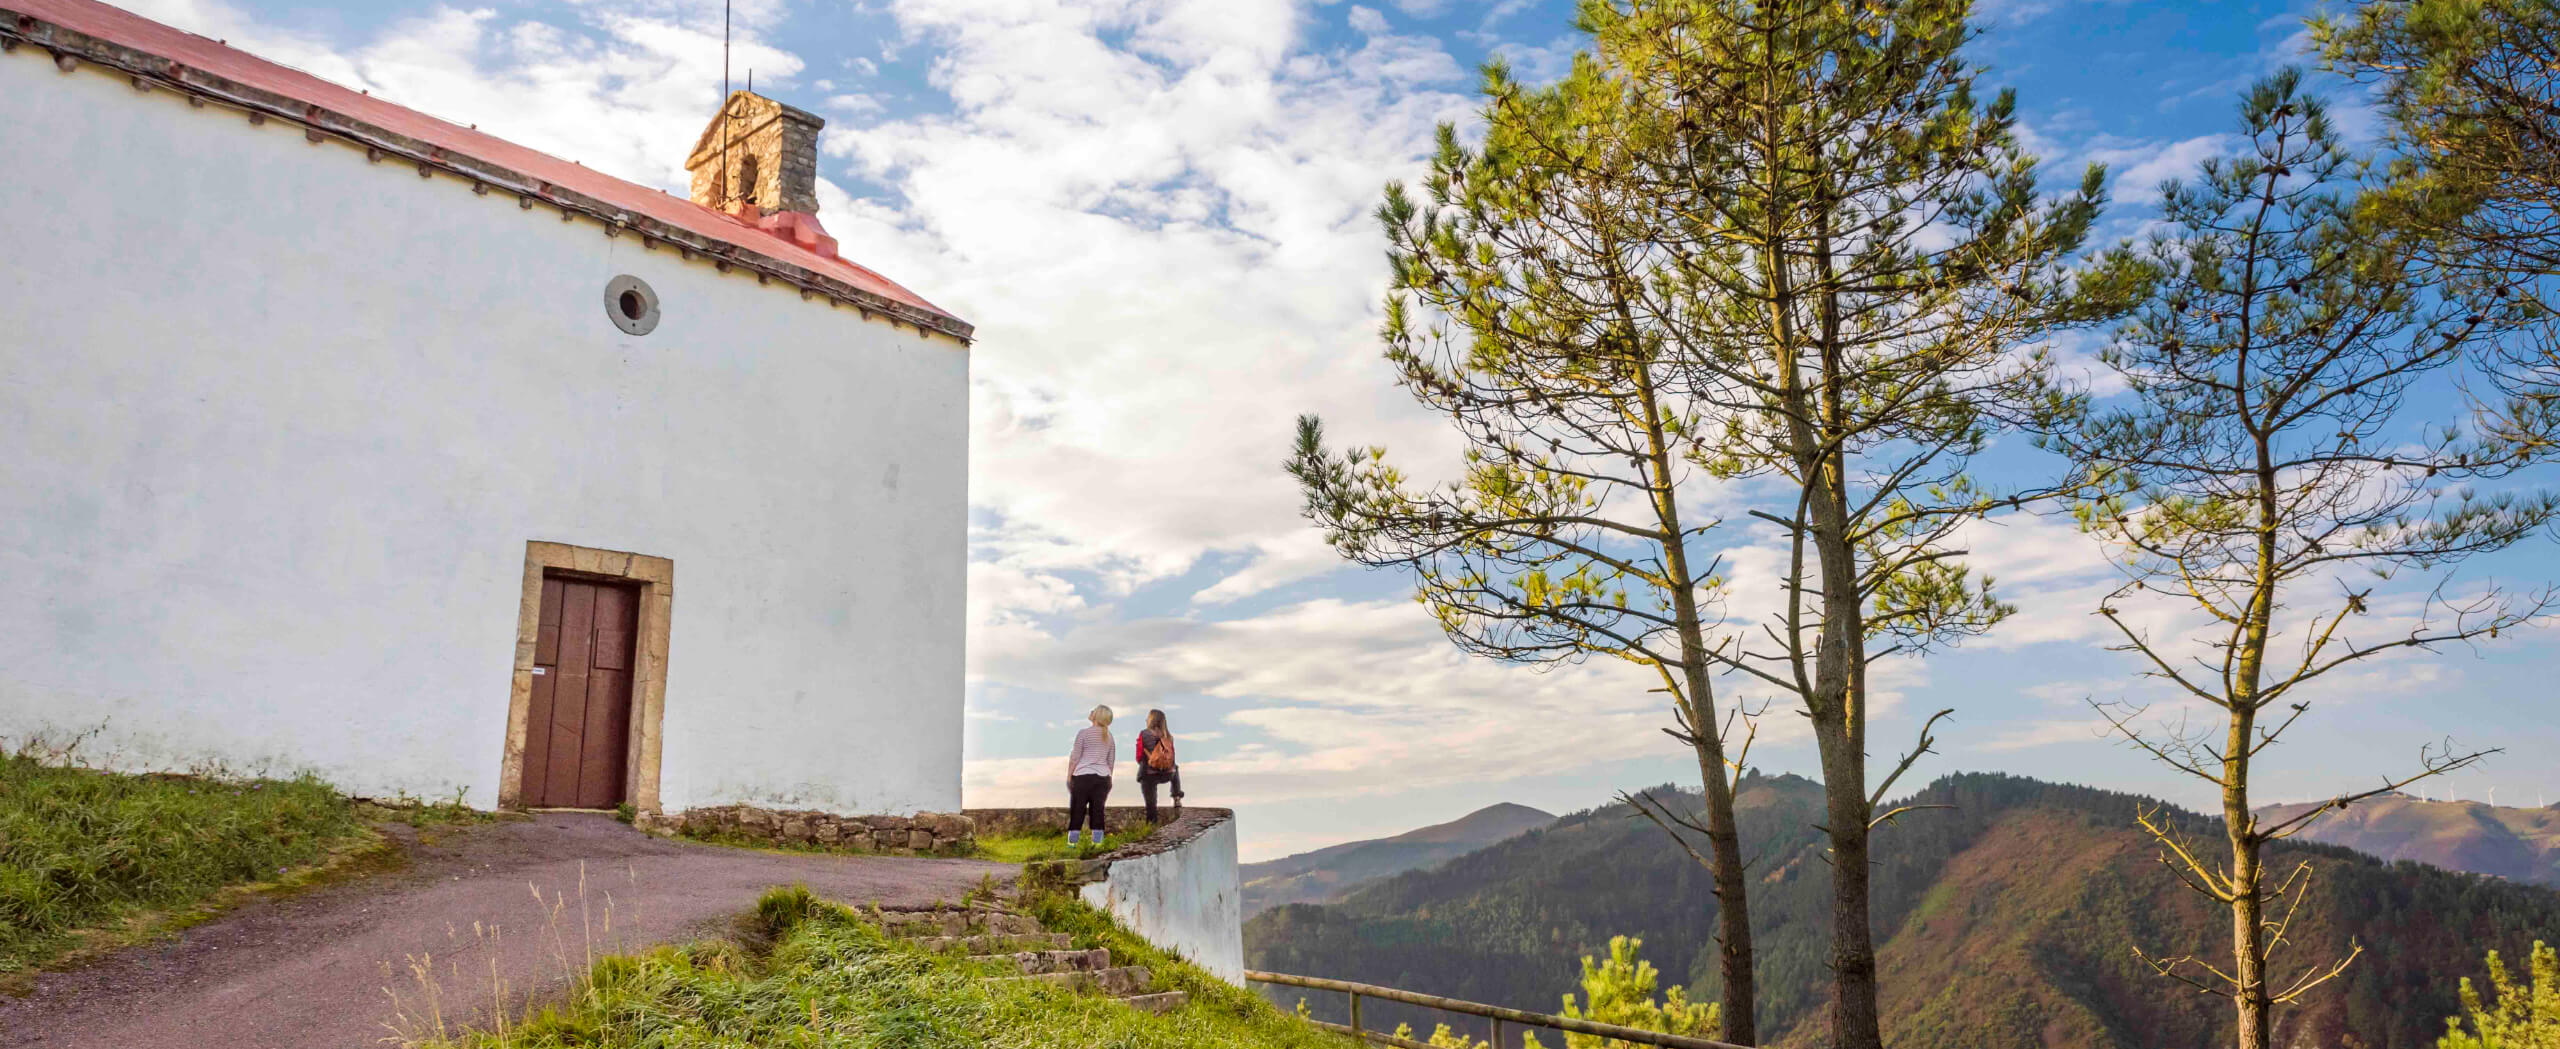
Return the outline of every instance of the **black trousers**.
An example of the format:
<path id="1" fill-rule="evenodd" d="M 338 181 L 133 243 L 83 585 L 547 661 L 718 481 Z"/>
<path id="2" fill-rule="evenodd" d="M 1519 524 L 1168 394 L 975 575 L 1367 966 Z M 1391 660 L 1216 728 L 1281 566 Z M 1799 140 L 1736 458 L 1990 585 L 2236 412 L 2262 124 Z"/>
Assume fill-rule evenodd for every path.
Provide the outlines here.
<path id="1" fill-rule="evenodd" d="M 1071 777 L 1069 787 L 1069 832 L 1085 828 L 1089 818 L 1090 828 L 1099 833 L 1106 831 L 1104 807 L 1113 782 L 1108 775 L 1086 774 Z"/>
<path id="2" fill-rule="evenodd" d="M 1171 795 L 1178 804 L 1184 793 L 1177 769 L 1168 772 L 1163 779 L 1141 776 L 1138 780 L 1144 800 L 1147 822 L 1152 823 L 1158 822 L 1158 789 L 1160 785 L 1169 781 L 1171 785 Z"/>

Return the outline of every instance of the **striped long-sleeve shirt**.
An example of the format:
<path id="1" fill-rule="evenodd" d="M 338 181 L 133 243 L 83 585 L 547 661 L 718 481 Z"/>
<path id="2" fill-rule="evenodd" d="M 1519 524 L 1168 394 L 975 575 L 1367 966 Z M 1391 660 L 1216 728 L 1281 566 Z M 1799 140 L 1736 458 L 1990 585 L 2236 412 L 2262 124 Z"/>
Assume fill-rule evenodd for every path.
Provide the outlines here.
<path id="1" fill-rule="evenodd" d="M 1090 725 L 1077 734 L 1071 754 L 1071 775 L 1098 775 L 1109 776 L 1113 774 L 1115 756 L 1114 747 L 1108 730 L 1099 725 Z"/>

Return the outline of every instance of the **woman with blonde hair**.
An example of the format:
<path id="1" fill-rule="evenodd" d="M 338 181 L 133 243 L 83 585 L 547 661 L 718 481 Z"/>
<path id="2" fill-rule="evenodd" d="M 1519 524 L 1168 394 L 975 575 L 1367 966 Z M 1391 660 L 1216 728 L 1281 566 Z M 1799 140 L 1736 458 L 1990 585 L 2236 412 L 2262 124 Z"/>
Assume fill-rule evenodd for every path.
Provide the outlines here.
<path id="1" fill-rule="evenodd" d="M 1089 725 L 1077 734 L 1068 757 L 1069 791 L 1069 844 L 1076 844 L 1089 819 L 1094 844 L 1101 844 L 1106 834 L 1104 806 L 1112 784 L 1116 744 L 1108 728 L 1114 717 L 1109 706 L 1098 705 L 1088 713 Z"/>

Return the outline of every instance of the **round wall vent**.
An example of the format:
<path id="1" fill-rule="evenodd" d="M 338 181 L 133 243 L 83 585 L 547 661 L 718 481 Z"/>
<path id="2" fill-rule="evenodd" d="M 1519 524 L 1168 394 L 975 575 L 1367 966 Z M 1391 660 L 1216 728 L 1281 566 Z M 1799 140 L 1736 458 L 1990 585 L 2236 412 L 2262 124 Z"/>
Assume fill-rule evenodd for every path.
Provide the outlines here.
<path id="1" fill-rule="evenodd" d="M 604 293 L 604 302 L 608 316 L 617 327 L 631 335 L 646 335 L 652 331 L 660 319 L 659 297 L 645 281 L 630 275 L 619 275 L 607 283 Z"/>

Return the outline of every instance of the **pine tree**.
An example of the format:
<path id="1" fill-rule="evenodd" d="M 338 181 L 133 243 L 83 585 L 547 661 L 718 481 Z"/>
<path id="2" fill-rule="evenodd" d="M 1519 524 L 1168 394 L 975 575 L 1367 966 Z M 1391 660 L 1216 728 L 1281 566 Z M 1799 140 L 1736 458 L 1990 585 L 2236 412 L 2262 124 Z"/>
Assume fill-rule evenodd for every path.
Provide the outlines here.
<path id="1" fill-rule="evenodd" d="M 2499 954 L 2492 950 L 2486 955 L 2492 1001 L 2486 1001 L 2467 976 L 2461 981 L 2460 996 L 2466 1016 L 2447 1018 L 2448 1033 L 2438 1041 L 2438 1049 L 2560 1049 L 2560 953 L 2537 940 L 2530 951 L 2527 983 L 2512 982 Z M 2472 1028 L 2466 1033 L 2462 1023 L 2467 1016 Z"/>
<path id="2" fill-rule="evenodd" d="M 1689 1002 L 1684 989 L 1676 984 L 1663 991 L 1661 1001 L 1654 1000 L 1660 973 L 1639 956 L 1642 939 L 1621 935 L 1610 938 L 1606 962 L 1587 955 L 1583 957 L 1580 984 L 1587 1007 L 1578 1005 L 1575 994 L 1565 994 L 1559 1015 L 1655 1032 L 1718 1040 L 1724 1039 L 1717 1005 Z M 1563 1038 L 1568 1049 L 1635 1049 L 1634 1043 L 1599 1036 L 1567 1032 Z M 1538 1049 L 1540 1044 L 1533 1032 L 1524 1038 L 1524 1049 Z"/>
<path id="3" fill-rule="evenodd" d="M 2368 0 L 2347 17 L 2313 19 L 2313 34 L 2330 66 L 2377 85 L 2406 162 L 2388 193 L 2376 198 L 2396 215 L 2466 243 L 2475 261 L 2543 274 L 2560 271 L 2560 8 L 2544 0 Z"/>
<path id="4" fill-rule="evenodd" d="M 2548 328 L 2556 299 L 2548 279 L 2560 272 L 2560 6 L 2545 0 L 2368 0 L 2346 18 L 2315 17 L 2311 27 L 2329 65 L 2378 87 L 2397 153 L 2389 184 L 2366 198 L 2378 218 L 2426 237 L 2431 259 L 2472 281 L 2493 284 L 2498 294 L 2534 298 L 2543 306 L 2546 328 L 2538 338 L 2511 338 L 2501 345 L 2488 387 L 2503 396 L 2485 412 L 2496 437 L 2539 451 L 2560 440 L 2560 333 Z"/>
<path id="5" fill-rule="evenodd" d="M 2340 144 L 2321 104 L 2289 69 L 2252 88 L 2241 107 L 2245 146 L 2165 189 L 2165 232 L 2144 255 L 2157 277 L 2149 299 L 2117 332 L 2101 359 L 2128 385 L 2127 401 L 2083 419 L 2050 440 L 2083 470 L 2076 508 L 2082 527 L 2105 543 L 2130 580 L 2097 609 L 2153 681 L 2217 714 L 2218 725 L 2142 725 L 2143 708 L 2099 706 L 2124 740 L 2220 794 L 2226 862 L 2156 811 L 2142 816 L 2171 872 L 2230 911 L 2229 960 L 2139 952 L 2156 971 L 2234 1001 L 2240 1049 L 2267 1049 L 2276 1010 L 2339 975 L 2356 955 L 2272 971 L 2308 889 L 2308 864 L 2277 876 L 2264 869 L 2264 849 L 2326 813 L 2476 761 L 2481 753 L 2422 748 L 2417 769 L 2280 822 L 2261 823 L 2251 785 L 2260 759 L 2310 708 L 2302 687 L 2339 668 L 2394 651 L 2493 637 L 2543 614 L 2549 596 L 2436 592 L 2378 637 L 2356 624 L 2376 611 L 2374 575 L 2429 571 L 2520 540 L 2560 515 L 2550 495 L 2477 495 L 2461 480 L 2494 475 L 2511 464 L 2504 449 L 2447 432 L 2407 441 L 2411 390 L 2456 373 L 2528 310 L 2428 265 L 2423 240 L 2359 206 L 2368 169 Z M 2144 630 L 2141 604 L 2204 621 L 2195 637 L 2161 637 Z"/>
<path id="6" fill-rule="evenodd" d="M 1428 409 L 1446 415 L 1465 443 L 1461 477 L 1440 486 L 1416 485 L 1376 447 L 1328 450 L 1319 420 L 1303 417 L 1289 470 L 1302 486 L 1306 514 L 1348 560 L 1411 571 L 1419 598 L 1464 651 L 1531 665 L 1614 658 L 1648 669 L 1671 699 L 1672 735 L 1692 747 L 1705 792 L 1704 822 L 1633 797 L 1712 873 L 1726 1015 L 1737 1039 L 1752 1041 L 1755 987 L 1747 889 L 1731 798 L 1749 743 L 1727 753 L 1732 713 L 1718 711 L 1709 631 L 1718 581 L 1703 539 L 1716 523 L 1697 517 L 1699 437 L 1710 430 L 1705 406 L 1683 386 L 1669 318 L 1648 301 L 1681 273 L 1652 237 L 1651 207 L 1629 170 L 1628 140 L 1659 115 L 1626 109 L 1621 88 L 1585 56 L 1559 85 L 1529 90 L 1496 65 L 1487 70 L 1486 140 L 1471 149 L 1445 124 L 1421 200 L 1391 184 L 1379 213 L 1389 239 L 1392 282 L 1383 337 L 1400 384 Z M 1679 834 L 1683 827 L 1704 834 L 1703 855 Z"/>
<path id="7" fill-rule="evenodd" d="M 1965 0 L 1650 0 L 1640 3 L 1587 0 L 1581 14 L 1631 113 L 1654 114 L 1624 138 L 1655 242 L 1677 259 L 1673 277 L 1648 286 L 1645 307 L 1659 317 L 1691 391 L 1720 430 L 1695 445 L 1699 465 L 1736 484 L 1788 548 L 1778 582 L 1784 605 L 1710 653 L 1724 666 L 1801 703 L 1819 748 L 1832 876 L 1830 1044 L 1850 1049 L 1881 1047 L 1870 896 L 1871 832 L 1897 815 L 1881 799 L 1932 744 L 1933 716 L 1895 767 L 1871 777 L 1868 668 L 1879 659 L 1953 643 L 1987 629 L 2012 611 L 1963 566 L 1957 531 L 2034 493 L 1992 491 L 1970 478 L 1967 464 L 2003 428 L 2046 425 L 2079 409 L 2035 346 L 2063 327 L 2104 316 L 2128 289 L 2111 267 L 2084 282 L 2073 260 L 2103 202 L 2101 170 L 2087 170 L 2077 191 L 2048 199 L 2014 132 L 2014 98 L 1975 94 L 1976 69 L 1959 54 L 1970 33 Z"/>

